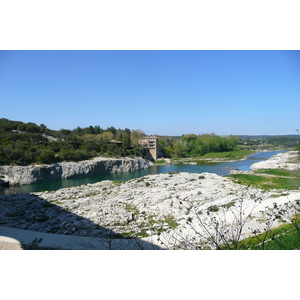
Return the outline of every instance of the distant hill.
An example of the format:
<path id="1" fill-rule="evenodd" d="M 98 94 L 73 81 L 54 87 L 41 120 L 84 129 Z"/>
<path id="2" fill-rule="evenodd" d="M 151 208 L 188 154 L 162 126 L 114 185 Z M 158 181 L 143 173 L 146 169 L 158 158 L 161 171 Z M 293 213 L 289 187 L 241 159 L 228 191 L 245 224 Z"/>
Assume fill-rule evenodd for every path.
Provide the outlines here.
<path id="1" fill-rule="evenodd" d="M 298 134 L 294 134 L 292 135 L 236 135 L 242 140 L 255 140 L 268 139 L 266 140 L 275 139 L 283 139 L 281 138 L 290 139 L 299 140 L 300 136 Z"/>
<path id="2" fill-rule="evenodd" d="M 292 149 L 299 148 L 299 140 L 300 136 L 296 134 L 294 135 L 239 135 L 240 143 L 241 147 L 244 147 L 246 145 L 251 147 L 251 146 L 255 147 L 255 144 L 258 148 L 256 149 L 271 149 L 272 147 L 284 149 Z"/>

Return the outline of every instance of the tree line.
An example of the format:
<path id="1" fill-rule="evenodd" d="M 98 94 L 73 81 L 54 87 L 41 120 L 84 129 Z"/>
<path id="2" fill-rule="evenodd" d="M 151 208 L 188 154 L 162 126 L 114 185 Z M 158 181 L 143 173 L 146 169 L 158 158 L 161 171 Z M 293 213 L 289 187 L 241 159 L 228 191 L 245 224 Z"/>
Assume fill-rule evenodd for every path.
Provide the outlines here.
<path id="1" fill-rule="evenodd" d="M 240 140 L 240 148 L 245 149 L 251 149 L 255 150 L 257 149 L 268 150 L 276 148 L 280 148 L 289 149 L 299 148 L 299 135 L 295 134 L 293 135 L 282 135 L 258 136 L 239 136 Z"/>
<path id="2" fill-rule="evenodd" d="M 0 165 L 25 165 L 37 163 L 53 163 L 63 161 L 78 161 L 88 159 L 98 155 L 117 156 L 144 156 L 145 152 L 144 148 L 138 145 L 138 139 L 145 135 L 141 130 L 117 129 L 112 126 L 104 130 L 98 126 L 91 126 L 84 128 L 78 127 L 72 130 L 62 129 L 58 131 L 49 129 L 44 124 L 38 125 L 32 122 L 26 123 L 18 121 L 13 121 L 3 118 L 0 121 Z"/>
<path id="3" fill-rule="evenodd" d="M 202 135 L 190 134 L 184 135 L 179 138 L 164 138 L 160 137 L 159 142 L 161 148 L 163 153 L 168 157 L 196 157 L 204 155 L 211 152 L 224 152 L 235 151 L 240 149 L 238 145 L 240 139 L 236 136 L 231 135 L 228 137 L 220 137 L 214 133 L 209 134 L 200 134 Z"/>
<path id="4" fill-rule="evenodd" d="M 0 121 L 0 165 L 25 165 L 37 163 L 53 163 L 63 161 L 78 161 L 92 158 L 98 155 L 119 157 L 120 156 L 145 156 L 147 150 L 138 143 L 138 140 L 147 135 L 142 130 L 118 129 L 112 126 L 104 129 L 99 126 L 77 127 L 72 130 L 66 129 L 52 130 L 43 124 L 38 125 L 32 122 L 26 123 L 19 121 L 13 121 L 3 118 Z M 180 137 L 158 136 L 160 152 L 163 157 L 170 158 L 198 157 L 213 152 L 229 152 L 244 149 L 245 139 L 241 139 L 237 136 L 230 135 L 225 138 L 212 133 L 199 135 L 193 134 L 187 134 Z M 250 147 L 250 140 L 247 140 L 247 147 Z M 276 144 L 277 140 L 270 140 Z M 297 146 L 299 150 L 299 142 Z"/>

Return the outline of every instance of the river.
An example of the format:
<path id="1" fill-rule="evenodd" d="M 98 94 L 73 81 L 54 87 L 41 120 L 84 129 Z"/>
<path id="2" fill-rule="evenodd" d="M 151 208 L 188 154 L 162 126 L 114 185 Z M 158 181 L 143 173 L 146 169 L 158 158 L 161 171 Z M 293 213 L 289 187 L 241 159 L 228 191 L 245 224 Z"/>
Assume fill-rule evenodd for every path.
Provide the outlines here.
<path id="1" fill-rule="evenodd" d="M 145 170 L 130 172 L 108 174 L 104 174 L 95 176 L 77 178 L 60 180 L 50 181 L 35 184 L 25 185 L 15 185 L 10 188 L 20 193 L 25 193 L 46 191 L 51 191 L 89 183 L 95 183 L 104 180 L 119 180 L 123 181 L 141 177 L 146 175 L 170 172 L 180 172 L 201 173 L 206 172 L 215 173 L 222 176 L 230 174 L 230 170 L 237 170 L 249 171 L 252 164 L 253 163 L 268 159 L 273 156 L 284 151 L 269 151 L 265 152 L 260 152 L 247 156 L 246 159 L 232 162 L 208 163 L 193 165 L 182 164 L 178 165 L 157 165 Z M 0 195 L 9 192 L 0 189 Z"/>

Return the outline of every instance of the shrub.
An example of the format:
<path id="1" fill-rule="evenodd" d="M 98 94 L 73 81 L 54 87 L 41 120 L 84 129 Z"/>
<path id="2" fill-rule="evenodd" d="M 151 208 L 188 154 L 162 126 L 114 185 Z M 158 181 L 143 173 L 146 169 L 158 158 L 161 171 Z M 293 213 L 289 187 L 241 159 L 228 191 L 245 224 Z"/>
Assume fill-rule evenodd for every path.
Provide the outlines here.
<path id="1" fill-rule="evenodd" d="M 221 206 L 227 209 L 235 205 L 235 201 L 232 201 L 223 205 Z"/>
<path id="2" fill-rule="evenodd" d="M 216 212 L 219 211 L 219 207 L 217 205 L 213 205 L 209 207 L 208 206 L 208 211 L 212 212 Z"/>

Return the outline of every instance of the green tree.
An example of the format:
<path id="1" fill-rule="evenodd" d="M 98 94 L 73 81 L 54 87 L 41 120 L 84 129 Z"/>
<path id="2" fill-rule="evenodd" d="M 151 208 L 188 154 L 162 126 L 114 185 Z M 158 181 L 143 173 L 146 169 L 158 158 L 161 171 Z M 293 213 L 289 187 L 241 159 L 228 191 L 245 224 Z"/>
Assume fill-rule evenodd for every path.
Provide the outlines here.
<path id="1" fill-rule="evenodd" d="M 114 139 L 117 131 L 115 127 L 111 126 L 112 127 L 108 127 L 106 130 L 107 132 L 111 132 L 112 133 L 114 137 L 113 137 Z"/>
<path id="2" fill-rule="evenodd" d="M 65 138 L 71 135 L 72 133 L 72 131 L 67 129 L 60 129 L 59 132 L 59 136 L 64 139 Z"/>
<path id="3" fill-rule="evenodd" d="M 187 147 L 186 142 L 182 140 L 177 141 L 174 145 L 173 150 L 174 156 L 179 157 L 186 157 L 186 153 Z"/>
<path id="4" fill-rule="evenodd" d="M 103 131 L 102 130 L 99 125 L 98 125 L 94 127 L 94 130 L 95 134 L 99 134 Z"/>
<path id="5" fill-rule="evenodd" d="M 120 141 L 122 142 L 122 155 L 124 155 L 124 156 L 128 154 L 128 150 L 130 150 L 131 146 L 131 132 L 130 130 L 126 128 L 124 132 L 121 137 Z"/>
<path id="6" fill-rule="evenodd" d="M 139 129 L 135 130 L 131 130 L 130 139 L 131 137 L 131 142 L 133 145 L 137 145 L 138 144 L 138 140 L 146 136 L 145 132 Z"/>
<path id="7" fill-rule="evenodd" d="M 30 132 L 35 133 L 33 132 L 39 133 L 40 131 L 40 130 L 39 126 L 34 123 L 30 122 L 26 124 L 25 130 L 26 132 Z"/>
<path id="8" fill-rule="evenodd" d="M 49 164 L 54 162 L 56 161 L 55 152 L 49 149 L 43 149 L 40 155 L 37 156 L 36 160 L 41 163 Z"/>
<path id="9" fill-rule="evenodd" d="M 298 150 L 298 155 L 300 159 L 300 140 L 298 140 L 296 149 Z M 299 135 L 299 129 L 296 130 Z"/>
<path id="10" fill-rule="evenodd" d="M 39 128 L 41 133 L 45 133 L 47 129 L 46 125 L 42 124 L 40 124 Z"/>

